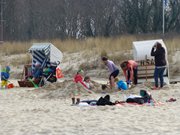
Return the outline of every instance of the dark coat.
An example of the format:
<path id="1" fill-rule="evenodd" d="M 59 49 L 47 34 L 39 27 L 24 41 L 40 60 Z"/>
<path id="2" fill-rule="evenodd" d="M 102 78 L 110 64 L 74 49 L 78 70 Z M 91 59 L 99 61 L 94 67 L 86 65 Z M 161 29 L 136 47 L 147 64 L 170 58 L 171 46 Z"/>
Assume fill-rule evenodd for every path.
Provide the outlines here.
<path id="1" fill-rule="evenodd" d="M 151 51 L 151 56 L 154 56 L 155 58 L 155 66 L 165 66 L 166 64 L 165 53 L 165 49 L 162 47 L 158 49 L 154 50 L 156 48 L 153 47 Z"/>

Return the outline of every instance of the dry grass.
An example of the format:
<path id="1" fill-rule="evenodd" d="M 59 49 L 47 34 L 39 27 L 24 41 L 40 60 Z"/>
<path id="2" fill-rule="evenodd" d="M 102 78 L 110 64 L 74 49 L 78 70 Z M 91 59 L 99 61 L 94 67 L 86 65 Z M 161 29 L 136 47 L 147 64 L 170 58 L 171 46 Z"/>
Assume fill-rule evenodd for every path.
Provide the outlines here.
<path id="1" fill-rule="evenodd" d="M 169 53 L 172 53 L 176 51 L 180 50 L 180 44 L 179 46 L 180 41 L 180 37 L 176 37 L 176 38 L 169 39 L 165 41 L 165 43 L 168 49 Z"/>
<path id="2" fill-rule="evenodd" d="M 11 62 L 10 61 L 11 65 L 18 67 L 20 65 L 30 64 L 32 61 L 32 59 L 30 55 L 26 53 L 26 54 L 22 56 L 19 58 L 20 57 L 15 57 L 10 60 Z"/>
<path id="3" fill-rule="evenodd" d="M 123 51 L 127 52 L 128 50 L 132 49 L 132 41 L 156 39 L 161 38 L 161 35 L 133 35 L 135 36 L 129 35 L 124 35 L 126 36 L 114 37 L 106 38 L 102 37 L 96 38 L 88 38 L 84 40 L 78 40 L 72 39 L 62 40 L 56 39 L 51 41 L 47 41 L 52 43 L 63 52 L 70 52 L 68 53 L 76 52 L 80 52 L 85 51 L 86 53 L 86 57 L 97 55 L 101 56 L 106 54 L 107 55 L 111 54 L 111 56 L 115 59 L 117 59 L 116 56 L 112 56 L 114 54 L 117 52 Z M 6 42 L 2 45 L 0 45 L 0 53 L 6 55 L 19 54 L 26 53 L 32 44 L 32 43 L 37 42 L 47 42 L 45 41 L 38 41 L 32 40 L 34 41 L 24 42 Z M 171 37 L 165 37 L 165 39 L 164 40 L 167 46 L 169 52 L 171 53 L 175 51 L 180 49 L 179 43 L 180 39 L 178 35 Z"/>
<path id="4" fill-rule="evenodd" d="M 31 43 L 29 42 L 4 42 L 3 45 L 0 45 L 0 53 L 4 54 L 5 55 L 19 54 L 26 53 L 31 45 Z"/>
<path id="5" fill-rule="evenodd" d="M 122 50 L 129 50 L 131 48 L 131 44 L 133 40 L 133 38 L 132 37 L 128 37 L 128 39 L 124 37 L 119 37 L 121 38 L 89 38 L 85 40 L 74 40 L 74 39 L 62 41 L 60 40 L 53 40 L 52 43 L 57 47 L 64 52 L 77 52 L 87 50 L 89 51 L 87 52 L 91 52 L 92 51 L 96 53 L 101 54 L 102 51 L 107 51 L 105 52 L 110 53 Z"/>
<path id="6" fill-rule="evenodd" d="M 142 35 L 137 36 L 125 35 L 127 36 L 114 37 L 106 38 L 102 37 L 96 38 L 89 38 L 85 40 L 79 40 L 71 39 L 63 40 L 56 39 L 51 41 L 47 41 L 53 43 L 57 47 L 64 52 L 76 52 L 85 50 L 94 51 L 98 52 L 100 55 L 102 51 L 107 51 L 105 52 L 110 53 L 120 51 L 128 50 L 132 48 L 132 43 L 133 41 L 142 40 L 154 39 L 161 38 L 160 36 L 144 35 L 146 36 Z M 47 42 L 45 41 L 38 41 L 32 40 L 34 41 L 24 42 L 6 42 L 2 45 L 0 47 L 0 51 L 4 53 L 6 55 L 14 54 L 18 54 L 27 52 L 31 45 L 35 42 Z M 180 39 L 179 36 L 175 36 L 172 38 L 168 38 L 168 37 L 165 39 L 164 40 L 167 46 L 168 50 L 172 50 L 172 51 L 176 50 L 180 48 L 179 43 Z"/>
<path id="7" fill-rule="evenodd" d="M 34 40 L 27 42 L 4 42 L 4 45 L 0 44 L 0 63 L 2 64 L 9 60 L 11 60 L 10 64 L 14 66 L 23 65 L 29 63 L 31 63 L 31 59 L 30 55 L 27 55 L 28 50 L 32 45 L 33 43 L 44 42 L 49 42 L 53 44 L 63 52 L 65 52 L 69 54 L 74 53 L 78 53 L 82 56 L 78 59 L 83 59 L 83 63 L 79 63 L 79 68 L 85 69 L 90 70 L 88 69 L 93 69 L 102 68 L 101 56 L 107 56 L 112 60 L 118 65 L 124 60 L 131 59 L 132 59 L 132 54 L 130 50 L 132 49 L 132 42 L 134 41 L 147 40 L 158 39 L 162 38 L 162 35 L 125 35 L 123 36 L 106 38 L 102 37 L 96 38 L 88 38 L 84 40 L 79 40 L 71 39 L 63 40 L 55 39 L 51 41 L 40 41 Z M 167 36 L 163 37 L 165 43 L 167 47 L 169 55 L 169 61 L 171 64 L 172 60 L 172 57 L 175 52 L 175 51 L 180 50 L 180 46 L 179 44 L 180 40 L 180 36 L 176 35 L 174 35 L 170 37 Z M 67 71 L 67 72 L 73 70 L 71 66 Z M 7 56 L 5 57 L 5 61 L 3 56 Z M 24 55 L 19 55 L 19 54 L 23 54 Z M 74 57 L 73 54 L 72 57 Z"/>

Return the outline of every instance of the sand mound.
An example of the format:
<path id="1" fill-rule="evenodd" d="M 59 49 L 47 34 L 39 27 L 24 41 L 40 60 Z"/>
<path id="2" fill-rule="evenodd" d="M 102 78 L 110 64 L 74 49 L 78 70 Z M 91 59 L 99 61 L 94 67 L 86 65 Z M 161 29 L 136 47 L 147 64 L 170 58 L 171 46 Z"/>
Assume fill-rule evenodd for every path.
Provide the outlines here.
<path id="1" fill-rule="evenodd" d="M 76 83 L 73 82 L 73 80 L 65 80 L 62 82 L 48 83 L 44 86 L 40 88 L 32 90 L 28 90 L 27 94 L 21 95 L 22 98 L 27 97 L 25 98 L 44 99 L 61 99 L 70 98 L 73 91 L 76 90 Z M 89 93 L 85 90 L 83 86 L 81 88 L 80 86 L 81 97 L 84 97 L 85 99 L 91 97 L 98 97 L 102 95 L 109 94 L 111 95 L 116 94 L 121 95 L 123 98 L 123 95 L 127 95 L 127 96 L 132 94 L 139 95 L 140 90 L 147 90 L 153 93 L 154 93 L 153 91 L 144 85 L 142 84 L 140 84 L 135 87 L 133 87 L 128 90 L 120 91 L 117 89 L 111 89 L 107 88 L 104 90 L 102 90 L 102 84 L 94 81 L 91 82 L 93 83 L 95 88 L 91 91 L 94 93 Z M 163 89 L 167 90 L 172 89 L 169 87 L 165 86 Z M 180 85 L 171 85 L 174 87 L 178 86 Z M 122 100 L 124 100 L 124 98 L 119 99 Z M 97 96 L 94 96 L 95 95 Z"/>
<path id="2" fill-rule="evenodd" d="M 37 98 L 46 99 L 46 98 L 51 99 L 68 98 L 70 97 L 72 92 L 77 89 L 76 83 L 73 82 L 73 80 L 65 80 L 62 82 L 48 83 L 42 87 L 34 90 L 31 92 L 35 93 L 35 94 Z M 120 91 L 116 89 L 113 89 L 107 88 L 103 90 L 102 88 L 102 84 L 94 81 L 92 81 L 93 85 L 94 85 L 94 89 L 90 90 L 92 91 L 92 93 L 88 93 L 86 89 L 82 86 L 80 88 L 81 96 L 86 96 L 84 97 L 90 96 L 94 94 L 103 94 L 107 93 L 111 94 L 112 93 Z M 132 90 L 130 90 L 122 92 L 127 94 L 132 92 Z"/>
<path id="3" fill-rule="evenodd" d="M 41 98 L 51 98 L 49 99 L 56 98 L 65 98 L 70 97 L 71 93 L 76 89 L 76 84 L 71 80 L 66 80 L 62 82 L 50 83 L 49 83 L 44 86 L 39 90 L 37 91 L 42 91 L 44 94 L 39 97 Z M 92 83 L 93 83 L 95 88 L 91 91 L 94 93 L 101 93 L 102 91 L 101 86 L 102 85 L 98 83 L 93 81 Z M 85 90 L 83 86 L 80 89 L 82 95 L 85 96 L 87 96 L 91 94 L 89 93 Z"/>

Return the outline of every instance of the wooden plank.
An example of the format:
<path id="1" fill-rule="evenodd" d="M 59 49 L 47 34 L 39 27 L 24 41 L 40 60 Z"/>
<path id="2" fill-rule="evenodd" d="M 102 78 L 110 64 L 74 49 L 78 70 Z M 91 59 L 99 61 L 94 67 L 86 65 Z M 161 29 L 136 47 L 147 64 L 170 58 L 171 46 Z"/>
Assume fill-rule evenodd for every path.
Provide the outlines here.
<path id="1" fill-rule="evenodd" d="M 138 76 L 138 79 L 143 79 L 150 78 L 154 78 L 154 76 Z"/>

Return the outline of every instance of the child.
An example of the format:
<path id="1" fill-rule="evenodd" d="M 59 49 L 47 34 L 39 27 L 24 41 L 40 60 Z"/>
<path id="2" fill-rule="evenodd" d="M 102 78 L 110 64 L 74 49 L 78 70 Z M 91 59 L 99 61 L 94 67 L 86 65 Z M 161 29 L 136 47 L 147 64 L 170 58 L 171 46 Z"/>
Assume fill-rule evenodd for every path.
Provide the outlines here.
<path id="1" fill-rule="evenodd" d="M 75 83 L 82 82 L 83 80 L 83 75 L 82 77 L 83 70 L 78 70 L 75 76 L 74 75 L 74 79 Z"/>
<path id="2" fill-rule="evenodd" d="M 89 76 L 85 76 L 84 81 L 84 83 L 89 90 L 91 90 L 95 87 L 94 86 L 91 82 L 91 80 Z"/>
<path id="3" fill-rule="evenodd" d="M 103 56 L 102 59 L 103 63 L 107 66 L 110 73 L 109 77 L 110 87 L 111 89 L 115 86 L 114 79 L 118 76 L 119 72 L 119 70 L 117 66 L 118 65 L 115 65 L 113 61 L 109 60 L 107 57 Z"/>
<path id="4" fill-rule="evenodd" d="M 11 67 L 7 66 L 6 67 L 1 73 L 1 85 L 2 89 L 3 87 L 7 88 L 8 82 L 8 80 L 10 76 L 9 71 L 10 73 L 10 68 Z"/>
<path id="5" fill-rule="evenodd" d="M 72 93 L 72 105 L 77 104 L 79 104 L 80 100 L 80 92 L 82 89 L 87 91 L 88 93 L 92 93 L 89 89 L 85 82 L 83 82 L 83 75 L 82 77 L 83 70 L 79 70 L 74 77 L 74 81 L 76 84 L 76 91 L 75 89 Z M 90 77 L 88 80 L 87 78 L 87 76 L 85 79 L 88 83 L 89 81 Z M 76 104 L 75 101 L 75 97 L 76 99 Z"/>
<path id="6" fill-rule="evenodd" d="M 82 77 L 83 70 L 78 70 L 78 71 L 74 77 L 74 81 L 76 84 L 76 90 L 73 91 L 71 97 L 72 95 L 72 105 L 79 104 L 80 100 L 80 87 L 78 83 L 84 82 L 83 81 L 83 75 Z M 76 99 L 76 103 L 75 101 Z"/>
<path id="7" fill-rule="evenodd" d="M 123 90 L 127 90 L 128 88 L 127 83 L 123 81 L 118 79 L 119 78 L 115 78 L 116 86 L 118 89 Z"/>

